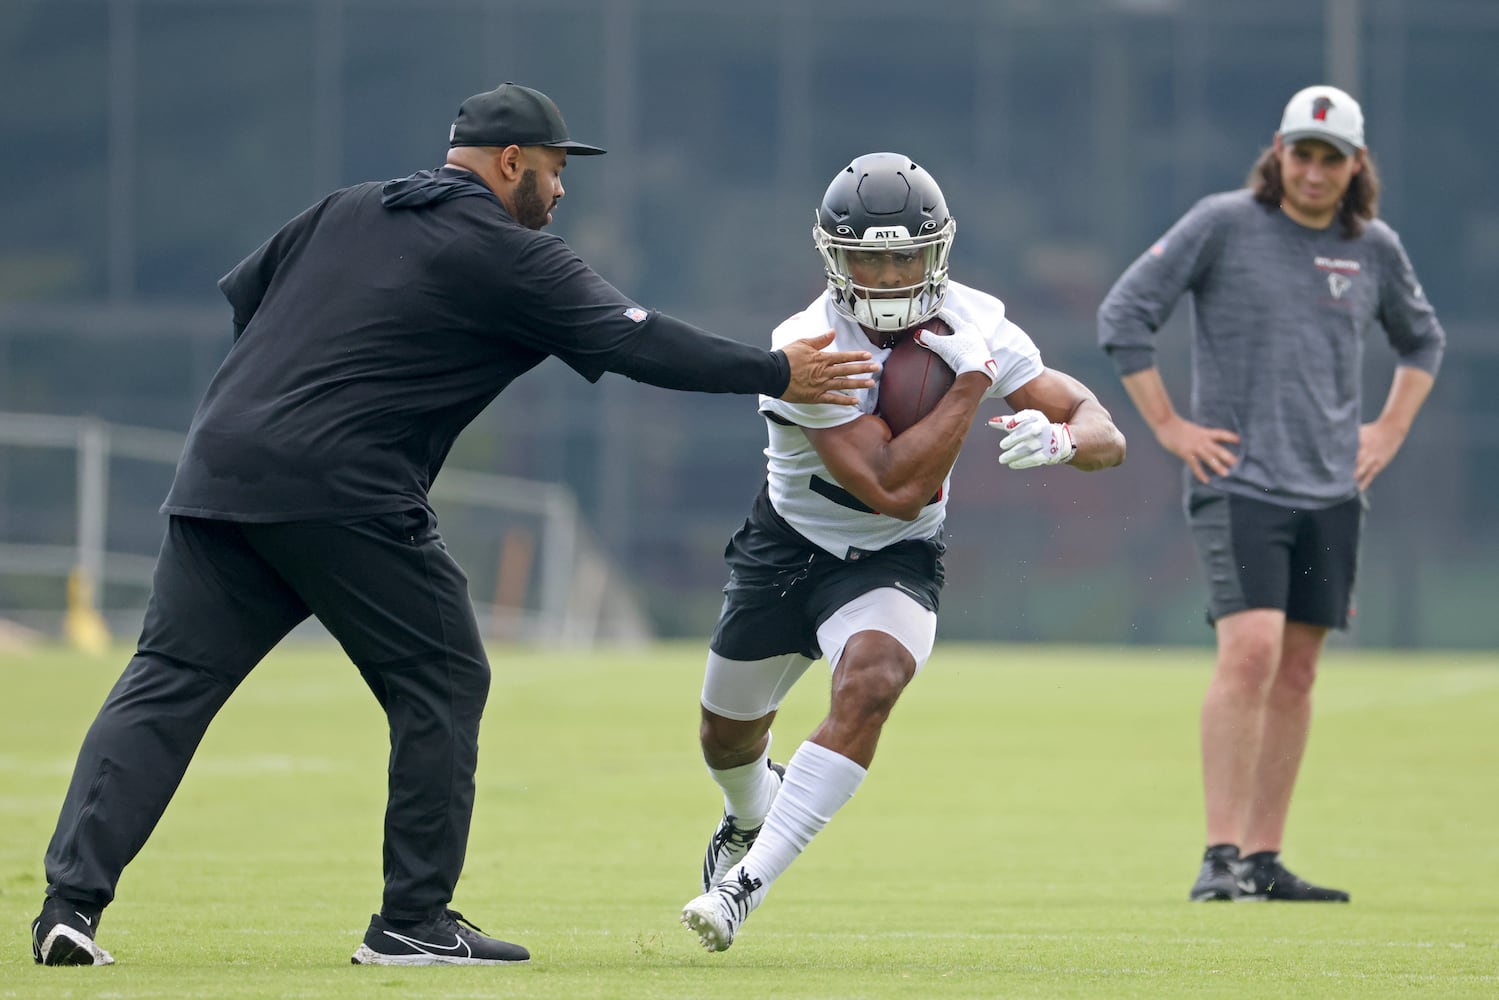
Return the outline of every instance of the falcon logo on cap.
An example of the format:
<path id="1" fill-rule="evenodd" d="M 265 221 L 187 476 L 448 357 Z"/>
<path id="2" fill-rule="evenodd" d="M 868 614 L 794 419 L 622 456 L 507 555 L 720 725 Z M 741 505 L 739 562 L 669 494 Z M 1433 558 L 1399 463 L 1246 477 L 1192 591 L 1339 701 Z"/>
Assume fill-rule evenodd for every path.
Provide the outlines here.
<path id="1" fill-rule="evenodd" d="M 1312 114 L 1313 120 L 1326 122 L 1328 112 L 1332 109 L 1333 103 L 1330 98 L 1323 96 L 1319 96 L 1314 100 Z"/>

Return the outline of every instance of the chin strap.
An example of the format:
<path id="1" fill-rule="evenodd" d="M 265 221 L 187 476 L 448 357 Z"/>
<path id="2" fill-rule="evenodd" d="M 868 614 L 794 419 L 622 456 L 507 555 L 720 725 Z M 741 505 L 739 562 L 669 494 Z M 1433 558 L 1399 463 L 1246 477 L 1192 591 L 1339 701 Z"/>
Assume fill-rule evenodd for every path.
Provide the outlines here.
<path id="1" fill-rule="evenodd" d="M 930 307 L 923 308 L 923 303 L 934 297 L 926 291 L 919 291 L 902 299 L 881 300 L 900 307 L 896 314 L 880 314 L 873 306 L 875 300 L 851 287 L 844 293 L 834 290 L 834 299 L 842 309 L 864 328 L 885 338 L 879 346 L 887 348 L 895 343 L 901 333 L 919 326 L 939 313 L 942 301 L 939 297 Z"/>

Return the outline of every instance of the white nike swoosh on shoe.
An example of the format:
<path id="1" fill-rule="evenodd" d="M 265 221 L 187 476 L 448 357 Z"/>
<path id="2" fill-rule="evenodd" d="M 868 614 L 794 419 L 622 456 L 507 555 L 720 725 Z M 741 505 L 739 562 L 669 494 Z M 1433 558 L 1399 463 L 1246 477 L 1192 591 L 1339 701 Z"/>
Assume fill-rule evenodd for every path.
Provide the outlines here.
<path id="1" fill-rule="evenodd" d="M 92 927 L 92 919 L 77 911 L 73 911 L 83 922 L 87 927 Z"/>
<path id="2" fill-rule="evenodd" d="M 427 953 L 444 952 L 456 953 L 461 949 L 470 954 L 465 943 L 456 934 L 453 945 L 447 945 L 421 941 L 416 939 L 387 930 L 383 932 L 388 936 L 409 946 Z"/>
<path id="3" fill-rule="evenodd" d="M 1240 891 L 1247 894 L 1253 894 L 1256 890 L 1254 882 L 1246 880 L 1235 880 Z"/>

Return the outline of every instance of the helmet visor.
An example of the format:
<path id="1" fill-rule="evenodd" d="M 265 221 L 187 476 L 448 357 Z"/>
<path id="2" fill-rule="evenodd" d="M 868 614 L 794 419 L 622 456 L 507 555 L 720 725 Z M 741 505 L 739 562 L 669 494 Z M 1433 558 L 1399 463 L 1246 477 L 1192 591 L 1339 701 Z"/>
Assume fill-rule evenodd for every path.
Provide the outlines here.
<path id="1" fill-rule="evenodd" d="M 822 256 L 836 306 L 865 326 L 884 331 L 903 330 L 936 315 L 946 291 L 949 255 L 955 224 L 951 219 L 940 231 L 913 237 L 858 239 L 831 234 L 819 227 L 814 228 L 814 240 Z"/>

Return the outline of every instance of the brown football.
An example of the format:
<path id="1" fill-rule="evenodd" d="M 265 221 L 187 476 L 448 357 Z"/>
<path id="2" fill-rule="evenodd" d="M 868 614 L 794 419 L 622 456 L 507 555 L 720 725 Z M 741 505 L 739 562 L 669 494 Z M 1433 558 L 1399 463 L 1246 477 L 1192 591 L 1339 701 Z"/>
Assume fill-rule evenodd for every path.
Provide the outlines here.
<path id="1" fill-rule="evenodd" d="M 876 412 L 888 425 L 893 435 L 898 435 L 913 425 L 929 412 L 953 384 L 956 375 L 941 358 L 915 341 L 914 334 L 918 328 L 942 335 L 951 335 L 952 329 L 945 321 L 934 317 L 919 326 L 903 332 L 884 362 L 878 381 Z"/>

